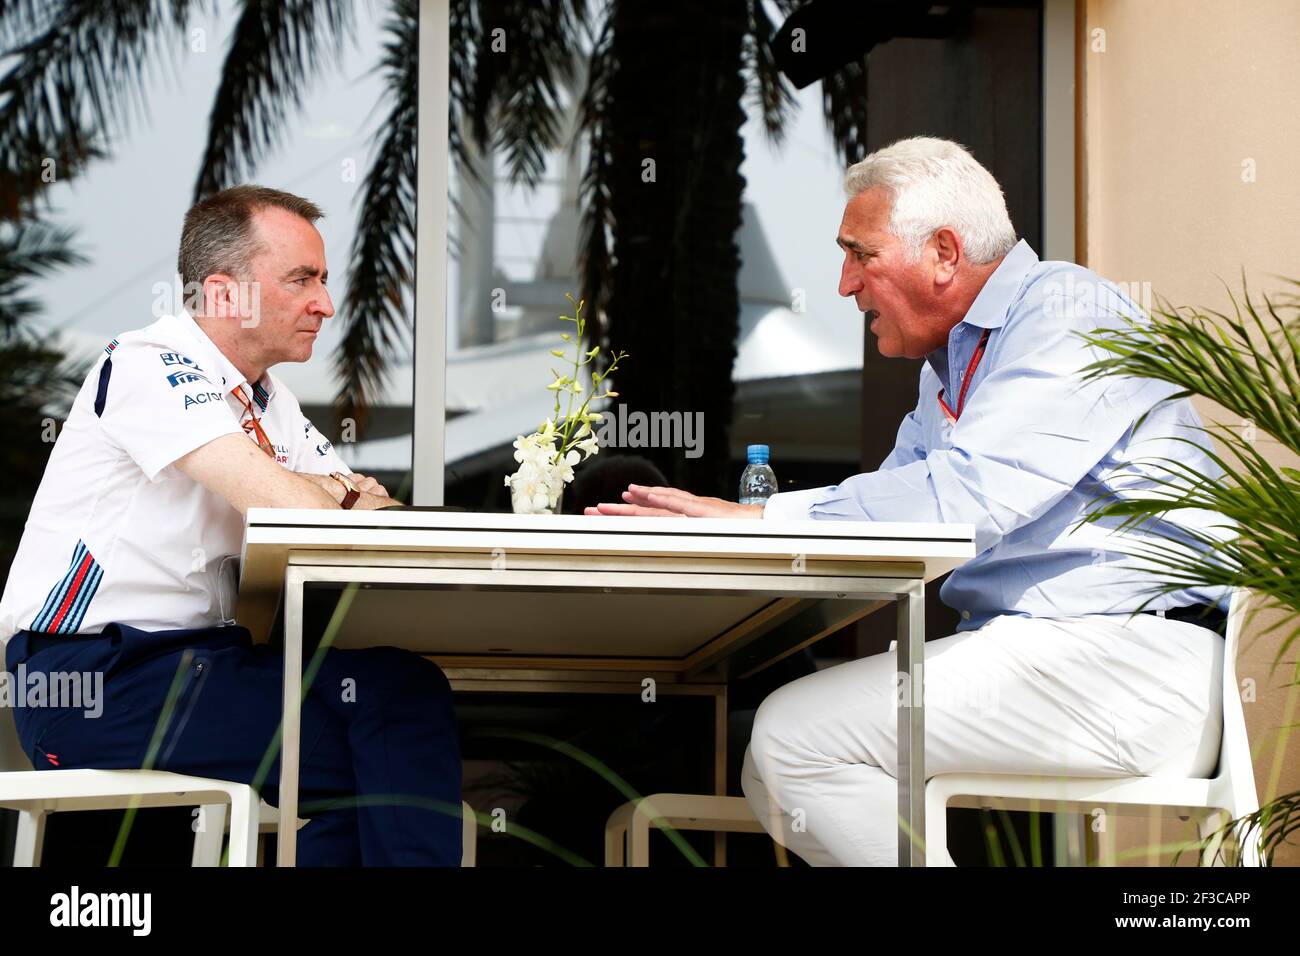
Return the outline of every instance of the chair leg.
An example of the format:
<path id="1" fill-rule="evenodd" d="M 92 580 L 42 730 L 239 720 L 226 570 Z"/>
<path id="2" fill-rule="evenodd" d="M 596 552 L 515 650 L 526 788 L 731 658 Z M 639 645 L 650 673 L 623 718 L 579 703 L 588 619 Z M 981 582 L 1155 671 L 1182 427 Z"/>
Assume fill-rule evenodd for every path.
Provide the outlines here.
<path id="1" fill-rule="evenodd" d="M 19 816 L 13 863 L 14 867 L 35 867 L 40 865 L 44 841 L 46 818 L 49 811 L 41 810 L 27 810 L 19 812 Z"/>
<path id="2" fill-rule="evenodd" d="M 605 853 L 604 866 L 609 867 L 626 867 L 625 850 L 625 840 L 628 828 L 628 822 L 631 812 L 631 804 L 624 804 L 615 810 L 608 819 L 605 830 Z"/>
<path id="3" fill-rule="evenodd" d="M 642 808 L 646 801 L 638 801 L 632 813 L 627 835 L 628 853 L 628 865 L 632 867 L 649 867 L 649 835 L 652 824 L 651 817 Z"/>
<path id="4" fill-rule="evenodd" d="M 1244 825 L 1238 825 L 1236 837 L 1238 848 L 1240 865 L 1246 867 L 1263 867 L 1265 863 L 1261 847 L 1262 833 L 1258 827 L 1248 832 Z"/>
<path id="5" fill-rule="evenodd" d="M 1223 810 L 1213 810 L 1197 820 L 1198 835 L 1204 840 L 1209 834 L 1213 833 L 1229 821 L 1228 815 Z M 1221 865 L 1222 861 L 1216 859 L 1223 843 L 1223 834 L 1216 835 L 1206 845 L 1205 849 L 1201 852 L 1200 865 L 1206 867 Z"/>
<path id="6" fill-rule="evenodd" d="M 226 826 L 226 804 L 212 804 L 199 807 L 192 859 L 192 867 L 219 867 Z"/>
<path id="7" fill-rule="evenodd" d="M 462 800 L 462 815 L 463 825 L 462 842 L 463 846 L 461 863 L 461 867 L 476 867 L 476 857 L 477 821 L 472 807 L 466 802 Z"/>
<path id="8" fill-rule="evenodd" d="M 940 783 L 932 780 L 926 787 L 925 848 L 927 867 L 955 867 L 955 862 L 947 850 L 947 794 Z"/>
<path id="9" fill-rule="evenodd" d="M 247 867 L 256 865 L 260 810 L 260 800 L 250 787 L 240 787 L 231 793 L 231 806 L 229 867 Z"/>
<path id="10" fill-rule="evenodd" d="M 618 826 L 616 827 L 607 827 L 605 834 L 605 855 L 604 866 L 609 867 L 626 867 L 625 851 L 626 827 Z"/>
<path id="11" fill-rule="evenodd" d="M 1058 812 L 1051 813 L 1053 842 L 1052 850 L 1054 865 L 1058 867 L 1087 867 L 1086 838 L 1086 822 L 1084 817 L 1076 812 Z"/>

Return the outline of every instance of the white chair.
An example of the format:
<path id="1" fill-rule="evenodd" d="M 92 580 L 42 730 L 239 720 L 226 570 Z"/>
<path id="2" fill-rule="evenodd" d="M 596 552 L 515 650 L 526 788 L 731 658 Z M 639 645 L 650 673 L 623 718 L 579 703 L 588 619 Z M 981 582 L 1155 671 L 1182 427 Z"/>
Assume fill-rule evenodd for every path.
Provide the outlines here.
<path id="1" fill-rule="evenodd" d="M 1240 634 L 1249 601 L 1248 591 L 1234 591 L 1228 617 L 1222 672 L 1223 721 L 1217 768 L 1210 778 L 1155 776 L 1107 778 L 1085 777 L 1070 778 L 994 773 L 953 773 L 934 775 L 926 785 L 926 859 L 929 866 L 955 866 L 947 848 L 946 812 L 947 806 L 1084 813 L 1113 806 L 1115 813 L 1145 815 L 1160 807 L 1185 819 L 1194 817 L 1202 840 L 1227 822 L 1258 811 L 1259 805 L 1235 666 Z M 1252 837 L 1240 848 L 1242 864 L 1256 866 L 1262 864 L 1256 838 Z M 1223 841 L 1217 836 L 1202 852 L 1202 864 L 1212 865 Z"/>
<path id="2" fill-rule="evenodd" d="M 238 783 L 159 771 L 68 769 L 35 771 L 21 748 L 10 707 L 0 707 L 0 808 L 19 811 L 19 819 L 13 866 L 39 866 L 47 816 L 52 812 L 173 806 L 207 806 L 211 815 L 207 820 L 222 832 L 228 806 L 232 839 L 229 864 L 233 866 L 255 866 L 260 801 L 250 786 Z M 4 670 L 3 651 L 0 647 L 0 670 Z"/>
<path id="3" fill-rule="evenodd" d="M 258 866 L 258 834 L 278 832 L 279 810 L 260 800 L 251 785 L 161 771 L 66 769 L 36 771 L 23 751 L 10 707 L 0 707 L 0 808 L 19 811 L 13 866 L 39 866 L 48 814 L 63 811 L 190 806 L 201 807 L 201 825 L 195 833 L 191 858 L 193 867 L 219 866 L 225 835 L 231 832 L 229 866 Z M 472 809 L 465 803 L 462 866 L 476 865 L 476 821 Z M 0 672 L 5 669 L 3 650 L 0 646 Z"/>
<path id="4" fill-rule="evenodd" d="M 218 866 L 222 849 L 222 839 L 225 829 L 225 805 L 204 806 L 202 816 L 203 824 L 195 833 L 193 856 L 193 866 Z M 476 867 L 476 852 L 477 820 L 469 803 L 462 801 L 462 827 L 463 843 L 461 867 Z M 280 816 L 278 809 L 263 801 L 260 805 L 259 826 L 259 835 L 275 835 L 278 831 Z M 298 819 L 297 824 L 299 829 L 309 821 Z M 260 863 L 260 855 L 255 855 L 256 862 Z"/>
<path id="5" fill-rule="evenodd" d="M 649 865 L 649 836 L 651 828 L 662 822 L 680 830 L 724 832 L 765 833 L 764 828 L 755 817 L 745 798 L 739 797 L 674 793 L 657 793 L 621 805 L 608 818 L 605 833 L 605 867 L 645 867 Z"/>

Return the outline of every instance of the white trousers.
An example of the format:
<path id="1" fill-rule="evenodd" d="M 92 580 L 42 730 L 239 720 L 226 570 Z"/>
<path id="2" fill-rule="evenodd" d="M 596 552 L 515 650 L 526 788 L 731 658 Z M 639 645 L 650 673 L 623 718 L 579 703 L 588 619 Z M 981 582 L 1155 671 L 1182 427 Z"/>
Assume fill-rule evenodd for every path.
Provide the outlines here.
<path id="1" fill-rule="evenodd" d="M 924 694 L 926 776 L 947 772 L 998 772 L 1082 776 L 1153 775 L 1209 776 L 1216 766 L 1221 731 L 1223 638 L 1206 628 L 1143 614 L 1085 616 L 1055 619 L 1002 616 L 975 630 L 926 643 L 920 691 Z M 813 865 L 897 865 L 897 702 L 902 692 L 892 651 L 839 665 L 794 681 L 769 695 L 757 712 L 742 775 L 744 795 L 772 837 Z"/>

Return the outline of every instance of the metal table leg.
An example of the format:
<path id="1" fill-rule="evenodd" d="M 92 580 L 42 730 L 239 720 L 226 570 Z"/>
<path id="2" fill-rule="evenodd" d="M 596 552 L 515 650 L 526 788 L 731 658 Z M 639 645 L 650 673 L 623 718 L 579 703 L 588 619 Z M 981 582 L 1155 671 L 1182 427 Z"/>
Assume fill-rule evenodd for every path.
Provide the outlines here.
<path id="1" fill-rule="evenodd" d="M 924 866 L 925 802 L 924 727 L 923 689 L 924 674 L 924 613 L 925 587 L 923 581 L 914 581 L 898 598 L 897 662 L 898 696 L 897 728 L 898 742 L 898 809 L 899 823 L 898 866 Z"/>
<path id="2" fill-rule="evenodd" d="M 281 768 L 279 782 L 279 800 L 280 822 L 277 839 L 277 866 L 296 866 L 296 843 L 299 784 L 299 762 L 302 684 L 303 607 L 305 574 L 301 568 L 290 565 L 286 570 L 284 598 L 285 602 L 284 625 L 284 666 L 282 720 Z"/>
<path id="3" fill-rule="evenodd" d="M 724 684 L 714 695 L 714 794 L 724 798 L 727 794 L 727 775 L 728 717 L 727 689 Z M 726 832 L 714 831 L 714 867 L 726 867 Z"/>

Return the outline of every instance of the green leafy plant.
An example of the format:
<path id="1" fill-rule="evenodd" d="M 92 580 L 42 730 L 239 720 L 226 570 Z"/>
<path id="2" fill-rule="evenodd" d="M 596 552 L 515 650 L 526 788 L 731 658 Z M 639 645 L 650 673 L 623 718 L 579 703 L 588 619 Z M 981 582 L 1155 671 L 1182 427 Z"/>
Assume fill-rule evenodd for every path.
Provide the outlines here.
<path id="1" fill-rule="evenodd" d="M 1252 298 L 1244 279 L 1241 298 L 1228 291 L 1232 314 L 1186 307 L 1175 308 L 1162 299 L 1148 320 L 1124 316 L 1118 326 L 1082 336 L 1107 355 L 1083 369 L 1088 380 L 1108 375 L 1138 376 L 1166 382 L 1178 388 L 1169 400 L 1195 395 L 1213 400 L 1238 419 L 1237 424 L 1213 423 L 1203 429 L 1220 443 L 1209 455 L 1224 474 L 1207 476 L 1173 459 L 1157 459 L 1162 475 L 1147 496 L 1102 500 L 1086 519 L 1122 518 L 1121 530 L 1181 509 L 1205 509 L 1221 513 L 1236 533 L 1226 540 L 1212 531 L 1181 529 L 1199 548 L 1153 529 L 1152 543 L 1135 547 L 1132 551 L 1160 573 L 1159 594 L 1198 584 L 1247 588 L 1257 597 L 1257 609 L 1269 608 L 1283 612 L 1264 633 L 1283 632 L 1271 673 L 1275 672 L 1300 634 L 1300 469 L 1272 462 L 1260 440 L 1261 433 L 1275 439 L 1283 453 L 1300 457 L 1300 298 L 1293 292 Z M 1300 825 L 1299 791 L 1276 796 L 1252 815 L 1226 824 L 1201 842 L 1204 847 L 1236 832 L 1243 839 L 1257 835 L 1266 862 Z M 1292 688 L 1300 686 L 1299 663 L 1288 677 Z"/>

